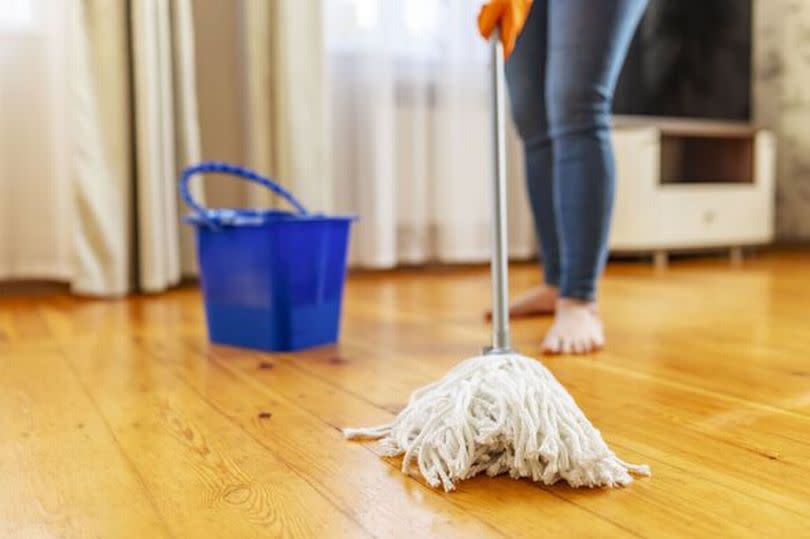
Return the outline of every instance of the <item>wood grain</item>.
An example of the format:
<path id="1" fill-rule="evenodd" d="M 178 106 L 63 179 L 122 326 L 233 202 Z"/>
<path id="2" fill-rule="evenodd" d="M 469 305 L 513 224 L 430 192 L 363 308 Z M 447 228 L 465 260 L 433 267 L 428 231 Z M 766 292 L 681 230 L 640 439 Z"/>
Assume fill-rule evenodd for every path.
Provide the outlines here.
<path id="1" fill-rule="evenodd" d="M 662 273 L 640 264 L 611 264 L 601 292 L 609 343 L 606 351 L 588 358 L 542 358 L 624 459 L 652 464 L 654 476 L 615 491 L 577 491 L 561 485 L 547 488 L 505 478 L 475 478 L 449 496 L 399 472 L 399 460 L 380 458 L 376 445 L 344 442 L 338 428 L 387 421 L 403 406 L 413 388 L 432 380 L 487 343 L 489 330 L 482 317 L 489 299 L 486 268 L 437 269 L 353 274 L 347 287 L 341 344 L 294 354 L 268 354 L 208 344 L 198 292 L 193 287 L 158 296 L 104 302 L 59 295 L 0 299 L 0 537 L 719 537 L 807 536 L 810 525 L 810 330 L 808 322 L 810 254 L 799 252 L 757 256 L 736 269 L 717 259 L 677 262 Z M 527 355 L 537 355 L 549 319 L 518 320 L 513 325 L 515 345 Z M 533 265 L 513 268 L 513 290 L 525 289 L 539 278 Z"/>
<path id="2" fill-rule="evenodd" d="M 0 536 L 25 538 L 42 537 L 169 537 L 168 527 L 147 491 L 78 381 L 58 354 L 34 352 L 24 348 L 17 350 L 7 347 L 0 354 L 0 478 Z"/>

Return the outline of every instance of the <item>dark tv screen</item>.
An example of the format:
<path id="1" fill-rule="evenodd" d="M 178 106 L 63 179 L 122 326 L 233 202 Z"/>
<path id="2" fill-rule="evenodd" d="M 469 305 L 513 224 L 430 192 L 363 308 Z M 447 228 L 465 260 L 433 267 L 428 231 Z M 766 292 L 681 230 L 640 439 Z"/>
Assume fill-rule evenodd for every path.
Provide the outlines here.
<path id="1" fill-rule="evenodd" d="M 752 8 L 750 0 L 651 0 L 635 35 L 617 85 L 614 100 L 614 113 L 622 114 L 699 118 L 746 121 L 750 119 L 751 53 Z"/>

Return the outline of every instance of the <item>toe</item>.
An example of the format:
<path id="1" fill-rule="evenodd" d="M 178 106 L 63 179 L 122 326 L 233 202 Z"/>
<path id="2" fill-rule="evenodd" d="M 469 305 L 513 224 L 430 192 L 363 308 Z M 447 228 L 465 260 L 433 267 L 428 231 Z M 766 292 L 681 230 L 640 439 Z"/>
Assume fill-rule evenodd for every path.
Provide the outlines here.
<path id="1" fill-rule="evenodd" d="M 550 334 L 545 337 L 542 346 L 543 353 L 548 354 L 559 354 L 561 349 L 560 344 L 560 338 L 553 334 Z"/>

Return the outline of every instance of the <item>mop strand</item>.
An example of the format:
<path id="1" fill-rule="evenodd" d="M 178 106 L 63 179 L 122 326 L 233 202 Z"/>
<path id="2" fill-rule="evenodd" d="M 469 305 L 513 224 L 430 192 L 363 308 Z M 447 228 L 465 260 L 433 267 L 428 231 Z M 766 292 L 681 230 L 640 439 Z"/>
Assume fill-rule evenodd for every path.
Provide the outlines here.
<path id="1" fill-rule="evenodd" d="M 402 472 L 409 475 L 414 461 L 422 475 L 432 487 L 444 486 L 445 491 L 453 490 L 458 481 L 483 473 L 492 476 L 508 474 L 513 478 L 527 478 L 548 485 L 564 480 L 573 487 L 625 486 L 633 481 L 631 474 L 650 475 L 649 466 L 626 464 L 608 448 L 599 431 L 589 421 L 570 395 L 547 368 L 537 361 L 515 353 L 500 353 L 474 357 L 462 362 L 440 380 L 417 390 L 412 394 L 407 405 L 390 424 L 364 429 L 344 428 L 343 433 L 348 439 L 365 438 L 377 439 L 386 456 L 403 455 Z"/>

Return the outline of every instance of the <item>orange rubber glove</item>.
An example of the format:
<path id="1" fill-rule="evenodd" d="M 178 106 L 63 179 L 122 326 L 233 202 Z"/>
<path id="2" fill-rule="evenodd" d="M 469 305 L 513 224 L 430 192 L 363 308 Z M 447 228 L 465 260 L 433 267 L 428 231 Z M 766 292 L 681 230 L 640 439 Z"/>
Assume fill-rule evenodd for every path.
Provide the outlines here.
<path id="1" fill-rule="evenodd" d="M 489 39 L 496 26 L 500 28 L 500 38 L 504 48 L 504 55 L 507 59 L 514 48 L 516 40 L 526 21 L 532 4 L 532 0 L 490 0 L 482 6 L 478 18 L 478 24 L 479 32 L 485 39 Z"/>

